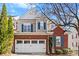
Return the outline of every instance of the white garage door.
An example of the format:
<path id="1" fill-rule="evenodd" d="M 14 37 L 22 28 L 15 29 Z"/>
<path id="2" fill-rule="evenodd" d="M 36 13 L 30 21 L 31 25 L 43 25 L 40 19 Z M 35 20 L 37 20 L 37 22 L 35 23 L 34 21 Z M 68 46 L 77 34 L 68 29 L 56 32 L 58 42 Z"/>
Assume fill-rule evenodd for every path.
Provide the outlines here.
<path id="1" fill-rule="evenodd" d="M 46 40 L 44 39 L 36 40 L 32 39 L 34 40 L 29 40 L 25 39 L 27 40 L 15 40 L 15 52 L 18 53 L 39 53 L 37 52 L 45 53 L 46 51 Z"/>

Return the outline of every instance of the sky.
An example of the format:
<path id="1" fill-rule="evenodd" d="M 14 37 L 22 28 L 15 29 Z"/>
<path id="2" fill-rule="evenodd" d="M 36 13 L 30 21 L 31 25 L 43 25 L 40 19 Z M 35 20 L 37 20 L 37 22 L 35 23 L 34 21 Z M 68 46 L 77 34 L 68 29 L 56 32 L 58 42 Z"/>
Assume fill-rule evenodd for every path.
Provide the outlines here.
<path id="1" fill-rule="evenodd" d="M 15 16 L 21 16 L 25 14 L 25 12 L 26 14 L 28 10 L 33 7 L 36 7 L 38 10 L 39 8 L 38 9 L 36 5 L 39 5 L 41 8 L 42 6 L 42 4 L 35 4 L 23 3 L 6 3 L 7 11 L 8 15 Z M 4 4 L 0 3 L 0 13 L 2 9 L 2 5 Z"/>
<path id="2" fill-rule="evenodd" d="M 23 3 L 6 3 L 7 11 L 8 15 L 15 16 L 21 16 L 27 13 L 28 10 L 32 7 L 36 7 L 37 8 L 36 4 L 37 5 L 40 5 L 38 6 L 43 7 L 42 4 L 37 4 L 39 3 L 35 4 Z M 51 20 L 53 18 L 54 19 L 58 19 L 54 16 L 50 16 Z M 4 4 L 0 3 L 0 11 L 1 13 L 2 5 Z"/>
<path id="3" fill-rule="evenodd" d="M 24 14 L 32 7 L 34 7 L 29 4 L 27 2 L 26 4 L 22 3 L 6 3 L 6 4 L 8 15 L 15 16 L 20 16 Z M 4 4 L 0 3 L 0 12 L 2 9 L 2 5 Z"/>

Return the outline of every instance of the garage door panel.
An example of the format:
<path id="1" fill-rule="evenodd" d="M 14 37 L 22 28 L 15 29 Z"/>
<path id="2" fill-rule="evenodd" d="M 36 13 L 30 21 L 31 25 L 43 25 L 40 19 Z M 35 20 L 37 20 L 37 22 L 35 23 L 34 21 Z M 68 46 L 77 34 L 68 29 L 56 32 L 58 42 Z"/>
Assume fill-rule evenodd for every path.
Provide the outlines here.
<path id="1" fill-rule="evenodd" d="M 31 44 L 31 48 L 30 46 L 31 50 L 31 52 L 40 52 L 39 49 L 40 49 L 38 45 L 36 44 Z"/>
<path id="2" fill-rule="evenodd" d="M 23 44 L 19 44 L 15 46 L 15 52 L 20 53 L 18 52 L 23 52 L 23 48 L 22 50 L 23 46 Z"/>
<path id="3" fill-rule="evenodd" d="M 46 46 L 42 44 L 41 46 L 39 43 L 38 48 L 40 52 L 46 52 Z"/>
<path id="4" fill-rule="evenodd" d="M 24 44 L 23 52 L 26 52 L 24 53 L 28 52 L 27 53 L 30 52 L 30 44 Z"/>

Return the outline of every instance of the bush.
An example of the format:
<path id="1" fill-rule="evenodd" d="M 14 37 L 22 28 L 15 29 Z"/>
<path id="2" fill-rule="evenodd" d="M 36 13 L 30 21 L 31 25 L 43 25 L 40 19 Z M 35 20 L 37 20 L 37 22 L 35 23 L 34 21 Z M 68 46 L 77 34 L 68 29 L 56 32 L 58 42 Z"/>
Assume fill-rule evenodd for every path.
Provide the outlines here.
<path id="1" fill-rule="evenodd" d="M 56 49 L 55 52 L 57 54 L 62 54 L 64 52 L 60 49 Z"/>
<path id="2" fill-rule="evenodd" d="M 69 54 L 74 53 L 72 52 L 74 51 L 69 48 L 64 48 L 62 49 L 56 49 L 55 52 L 57 54 Z"/>
<path id="3" fill-rule="evenodd" d="M 69 49 L 68 53 L 70 54 L 73 53 L 73 49 L 72 51 L 69 47 L 68 49 Z"/>
<path id="4" fill-rule="evenodd" d="M 71 54 L 73 51 L 69 48 L 65 48 L 61 50 L 63 51 L 63 54 Z"/>
<path id="5" fill-rule="evenodd" d="M 69 50 L 66 48 L 61 50 L 63 51 L 63 54 L 68 54 Z"/>

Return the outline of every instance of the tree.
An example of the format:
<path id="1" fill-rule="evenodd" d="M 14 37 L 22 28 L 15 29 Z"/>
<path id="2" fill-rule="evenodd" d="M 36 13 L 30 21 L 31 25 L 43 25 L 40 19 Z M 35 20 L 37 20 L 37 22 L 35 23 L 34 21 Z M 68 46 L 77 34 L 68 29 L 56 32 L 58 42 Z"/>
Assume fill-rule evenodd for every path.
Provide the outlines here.
<path id="1" fill-rule="evenodd" d="M 8 22 L 7 13 L 6 6 L 7 5 L 3 4 L 2 9 L 0 20 L 0 54 L 3 54 L 7 52 L 7 42 L 8 34 L 7 36 L 8 30 Z"/>
<path id="2" fill-rule="evenodd" d="M 8 22 L 8 52 L 11 52 L 12 48 L 12 47 L 14 36 L 13 23 L 12 17 L 10 15 Z"/>
<path id="3" fill-rule="evenodd" d="M 62 3 L 64 4 L 58 3 L 50 3 L 48 4 L 39 4 L 43 7 L 40 7 L 38 4 L 37 6 L 40 10 L 48 19 L 49 20 L 51 21 L 52 20 L 51 16 L 52 17 L 54 18 L 53 22 L 54 20 L 53 24 L 57 25 L 55 26 L 59 25 L 65 28 L 65 31 L 67 31 L 72 27 L 76 29 L 78 33 L 78 37 L 79 35 L 79 4 L 75 3 L 71 4 L 73 3 Z M 78 50 L 78 54 L 79 56 L 79 52 Z"/>

